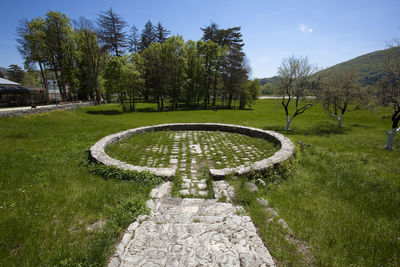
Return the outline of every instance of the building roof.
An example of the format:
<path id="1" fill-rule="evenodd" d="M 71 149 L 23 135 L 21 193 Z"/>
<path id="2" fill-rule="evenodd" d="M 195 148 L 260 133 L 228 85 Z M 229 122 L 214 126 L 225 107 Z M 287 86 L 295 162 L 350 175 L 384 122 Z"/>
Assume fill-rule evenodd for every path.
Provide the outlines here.
<path id="1" fill-rule="evenodd" d="M 3 78 L 0 78 L 0 85 L 13 86 L 20 86 L 20 84 Z"/>

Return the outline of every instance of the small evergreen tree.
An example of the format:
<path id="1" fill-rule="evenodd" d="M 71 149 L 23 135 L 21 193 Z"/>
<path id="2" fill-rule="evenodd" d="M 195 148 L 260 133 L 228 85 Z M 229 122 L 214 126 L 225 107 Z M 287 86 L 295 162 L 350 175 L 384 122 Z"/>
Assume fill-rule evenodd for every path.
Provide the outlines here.
<path id="1" fill-rule="evenodd" d="M 140 47 L 140 52 L 141 52 L 148 47 L 154 42 L 156 41 L 156 34 L 153 25 L 149 19 L 148 21 L 145 25 L 145 27 L 142 32 L 141 36 Z"/>
<path id="2" fill-rule="evenodd" d="M 133 52 L 138 53 L 140 50 L 140 42 L 138 34 L 138 29 L 137 29 L 134 24 L 131 29 L 131 34 L 130 34 L 128 42 L 129 52 Z"/>

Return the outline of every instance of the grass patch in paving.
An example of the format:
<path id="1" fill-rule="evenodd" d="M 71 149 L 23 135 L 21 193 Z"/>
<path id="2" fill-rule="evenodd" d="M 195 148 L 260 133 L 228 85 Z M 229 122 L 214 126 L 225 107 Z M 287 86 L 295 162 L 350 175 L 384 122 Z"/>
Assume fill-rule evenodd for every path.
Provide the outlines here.
<path id="1" fill-rule="evenodd" d="M 233 167 L 248 163 L 254 162 L 272 156 L 280 147 L 266 139 L 254 138 L 240 134 L 215 131 L 158 131 L 145 133 L 135 134 L 128 138 L 115 143 L 106 147 L 106 153 L 115 158 L 137 166 L 159 167 L 153 162 L 162 162 L 162 167 L 168 167 L 169 160 L 174 139 L 174 133 L 180 134 L 187 133 L 197 133 L 199 143 L 202 149 L 202 155 L 199 159 L 207 162 L 206 148 L 209 149 L 210 160 L 215 168 L 220 168 Z M 178 157 L 182 156 L 182 142 L 189 148 L 188 138 L 183 138 L 180 141 L 180 150 Z M 190 149 L 187 150 L 187 160 L 191 159 Z M 149 163 L 148 159 L 151 159 L 151 163 Z"/>
<path id="2" fill-rule="evenodd" d="M 284 133 L 285 117 L 279 100 L 262 100 L 253 105 L 253 110 L 211 110 L 154 112 L 139 112 L 155 108 L 154 104 L 138 104 L 138 112 L 123 114 L 117 104 L 82 108 L 71 112 L 60 111 L 15 118 L 0 118 L 0 265 L 8 266 L 77 265 L 105 265 L 107 255 L 111 253 L 112 243 L 116 241 L 123 226 L 116 227 L 111 233 L 107 230 L 88 231 L 87 227 L 99 221 L 112 222 L 114 217 L 123 217 L 118 209 L 127 210 L 132 199 L 138 199 L 138 203 L 144 203 L 152 186 L 144 186 L 132 181 L 106 180 L 89 172 L 81 163 L 87 149 L 104 136 L 135 127 L 174 122 L 213 122 L 243 125 L 278 131 L 289 137 L 298 147 L 294 167 L 283 179 L 272 179 L 258 194 L 269 201 L 293 230 L 295 236 L 309 244 L 317 266 L 400 266 L 400 138 L 396 136 L 394 151 L 382 150 L 387 140 L 384 131 L 390 127 L 390 107 L 384 107 L 358 111 L 346 114 L 342 129 L 338 129 L 336 120 L 325 113 L 319 104 L 292 121 L 292 132 Z M 269 247 L 270 252 L 282 262 L 295 265 L 299 262 L 291 257 L 291 247 L 277 245 Z M 276 231 L 259 231 L 264 240 L 282 238 Z M 264 213 L 262 207 L 254 206 L 254 212 Z"/>

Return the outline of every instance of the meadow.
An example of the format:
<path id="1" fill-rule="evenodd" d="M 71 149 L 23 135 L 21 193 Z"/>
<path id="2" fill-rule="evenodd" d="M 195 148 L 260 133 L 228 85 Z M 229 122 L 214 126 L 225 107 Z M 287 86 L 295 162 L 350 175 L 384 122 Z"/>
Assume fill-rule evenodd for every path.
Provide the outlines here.
<path id="1" fill-rule="evenodd" d="M 266 223 L 267 213 L 254 201 L 256 197 L 263 197 L 277 210 L 293 231 L 292 235 L 308 244 L 313 258 L 310 264 L 318 266 L 399 266 L 400 258 L 400 137 L 396 138 L 394 151 L 383 150 L 386 140 L 384 130 L 390 127 L 390 109 L 386 107 L 376 107 L 352 112 L 345 115 L 342 129 L 337 128 L 337 122 L 317 105 L 294 120 L 290 132 L 284 132 L 285 119 L 283 110 L 278 100 L 258 100 L 251 110 L 204 110 L 156 112 L 151 104 L 139 104 L 136 112 L 122 113 L 121 108 L 114 104 L 83 108 L 72 112 L 60 111 L 14 118 L 0 118 L 0 266 L 44 265 L 75 266 L 104 265 L 123 229 L 140 214 L 148 211 L 144 204 L 150 190 L 156 183 L 142 183 L 104 178 L 90 172 L 85 164 L 87 160 L 87 149 L 102 137 L 120 131 L 141 126 L 177 122 L 209 122 L 230 123 L 278 131 L 290 138 L 296 145 L 296 158 L 282 171 L 263 178 L 269 182 L 255 195 L 247 191 L 240 179 L 235 181 L 237 190 L 237 202 L 242 204 L 254 221 L 274 258 L 283 265 L 300 265 L 302 255 L 296 255 L 293 246 L 284 242 L 285 230 L 273 223 Z"/>

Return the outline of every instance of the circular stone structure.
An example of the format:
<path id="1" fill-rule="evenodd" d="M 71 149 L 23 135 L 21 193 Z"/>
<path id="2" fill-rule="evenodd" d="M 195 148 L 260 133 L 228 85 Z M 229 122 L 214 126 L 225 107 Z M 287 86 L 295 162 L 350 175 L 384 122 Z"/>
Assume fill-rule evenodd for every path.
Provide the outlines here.
<path id="1" fill-rule="evenodd" d="M 114 166 L 124 170 L 131 170 L 141 172 L 145 171 L 161 177 L 171 178 L 175 176 L 175 168 L 162 168 L 135 166 L 118 160 L 111 157 L 105 153 L 105 148 L 109 145 L 129 137 L 134 134 L 146 133 L 147 132 L 170 130 L 171 131 L 216 131 L 243 134 L 252 137 L 261 138 L 280 145 L 280 150 L 274 153 L 271 157 L 260 160 L 250 164 L 246 164 L 231 168 L 217 169 L 212 168 L 209 170 L 213 179 L 223 179 L 226 175 L 233 174 L 245 174 L 251 172 L 262 172 L 275 165 L 290 159 L 294 152 L 294 145 L 288 138 L 276 132 L 268 130 L 263 130 L 256 128 L 229 124 L 209 123 L 174 123 L 170 124 L 165 124 L 149 126 L 131 129 L 106 136 L 100 140 L 90 148 L 90 153 L 93 158 L 99 162 L 107 166 Z"/>

